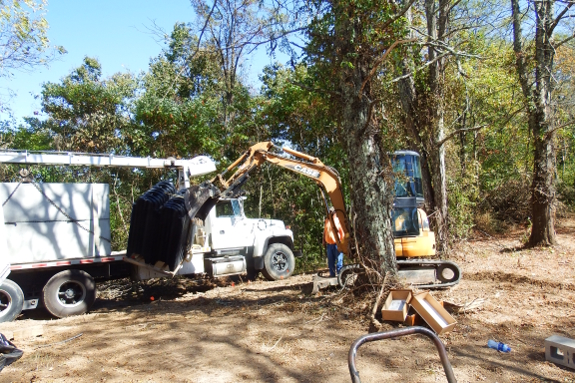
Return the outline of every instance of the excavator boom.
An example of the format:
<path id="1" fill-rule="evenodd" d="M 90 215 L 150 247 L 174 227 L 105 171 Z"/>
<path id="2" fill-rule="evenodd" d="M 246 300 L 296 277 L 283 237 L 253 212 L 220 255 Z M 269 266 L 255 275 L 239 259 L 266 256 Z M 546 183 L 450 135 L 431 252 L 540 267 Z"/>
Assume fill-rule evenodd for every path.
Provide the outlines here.
<path id="1" fill-rule="evenodd" d="M 223 172 L 217 175 L 211 182 L 223 188 L 222 197 L 235 197 L 248 178 L 250 172 L 264 163 L 268 162 L 286 169 L 303 175 L 311 179 L 328 195 L 343 229 L 344 235 L 341 240 L 336 232 L 334 236 L 338 241 L 338 250 L 351 257 L 350 232 L 342 190 L 340 178 L 336 170 L 324 164 L 318 158 L 287 148 L 279 148 L 271 142 L 261 142 L 252 146 Z M 223 177 L 230 171 L 235 171 L 227 180 Z M 335 228 L 334 224 L 330 225 Z M 272 151 L 275 147 L 276 151 Z"/>

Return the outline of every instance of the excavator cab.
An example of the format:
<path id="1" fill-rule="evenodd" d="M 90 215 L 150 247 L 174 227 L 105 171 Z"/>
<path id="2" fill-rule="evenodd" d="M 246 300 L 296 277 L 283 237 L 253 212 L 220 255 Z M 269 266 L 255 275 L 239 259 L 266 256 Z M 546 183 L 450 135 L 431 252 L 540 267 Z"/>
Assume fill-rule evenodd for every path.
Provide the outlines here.
<path id="1" fill-rule="evenodd" d="M 412 151 L 403 150 L 394 152 L 392 159 L 395 183 L 395 193 L 392 217 L 393 233 L 397 258 L 428 257 L 435 255 L 435 242 L 434 233 L 430 230 L 427 215 L 423 209 L 424 201 L 421 166 L 419 153 Z"/>
<path id="2" fill-rule="evenodd" d="M 395 151 L 392 157 L 392 165 L 394 173 L 395 183 L 395 199 L 411 198 L 415 197 L 418 206 L 424 205 L 424 199 L 422 181 L 420 158 L 419 154 L 417 152 L 403 150 L 405 151 Z"/>

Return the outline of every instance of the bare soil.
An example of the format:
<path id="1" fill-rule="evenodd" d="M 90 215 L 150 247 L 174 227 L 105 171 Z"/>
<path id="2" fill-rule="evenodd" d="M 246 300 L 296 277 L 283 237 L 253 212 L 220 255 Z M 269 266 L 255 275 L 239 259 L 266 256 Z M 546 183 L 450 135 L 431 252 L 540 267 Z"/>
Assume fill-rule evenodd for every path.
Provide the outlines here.
<path id="1" fill-rule="evenodd" d="M 314 296 L 302 294 L 302 288 L 313 279 L 311 275 L 298 275 L 287 280 L 275 282 L 208 281 L 174 280 L 132 285 L 125 281 L 114 281 L 99 285 L 100 297 L 93 310 L 87 315 L 55 320 L 40 312 L 28 312 L 15 322 L 0 324 L 0 333 L 41 324 L 45 325 L 42 337 L 15 340 L 16 345 L 24 351 L 24 357 L 0 373 L 0 382 L 270 382 L 350 382 L 347 359 L 350 346 L 355 339 L 367 333 L 369 322 L 361 311 L 361 304 L 346 307 L 335 289 Z M 552 249 L 522 250 L 520 241 L 523 231 L 519 229 L 500 237 L 477 233 L 477 238 L 461 243 L 449 257 L 460 265 L 464 274 L 460 284 L 451 289 L 431 292 L 437 299 L 460 303 L 486 299 L 478 310 L 455 315 L 458 323 L 453 331 L 440 337 L 446 346 L 458 382 L 575 382 L 575 371 L 545 361 L 544 339 L 554 334 L 575 338 L 575 219 L 571 218 L 559 223 L 557 229 L 560 244 Z M 428 339 L 419 335 L 399 339 L 370 343 L 360 347 L 356 362 L 363 382 L 445 382 L 445 376 L 435 348 Z M 513 347 L 510 354 L 501 353 L 486 347 L 488 339 L 501 341 Z M 82 335 L 65 343 L 59 343 L 80 334 Z"/>

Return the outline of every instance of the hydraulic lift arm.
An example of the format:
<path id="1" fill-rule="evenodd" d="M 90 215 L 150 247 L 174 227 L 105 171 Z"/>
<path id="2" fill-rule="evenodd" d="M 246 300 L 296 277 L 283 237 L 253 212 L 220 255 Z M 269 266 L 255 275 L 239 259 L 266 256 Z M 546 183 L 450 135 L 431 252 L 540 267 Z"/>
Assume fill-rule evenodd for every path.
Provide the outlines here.
<path id="1" fill-rule="evenodd" d="M 337 246 L 339 250 L 347 255 L 351 255 L 350 238 L 350 228 L 346 213 L 340 178 L 336 170 L 322 163 L 318 158 L 287 148 L 279 148 L 271 142 L 261 142 L 252 146 L 224 171 L 216 176 L 211 182 L 223 188 L 222 197 L 232 197 L 239 193 L 241 187 L 248 179 L 251 171 L 266 162 L 270 163 L 303 175 L 315 181 L 322 191 L 328 194 L 344 233 L 344 237 L 340 240 L 337 232 L 333 234 L 338 240 Z M 223 177 L 230 171 L 235 171 L 228 179 Z M 332 228 L 336 229 L 332 217 L 328 214 L 332 222 Z M 286 157 L 286 154 L 290 155 L 295 158 Z M 273 147 L 276 151 L 270 152 Z"/>
<path id="2" fill-rule="evenodd" d="M 165 168 L 172 168 L 178 170 L 179 181 L 186 187 L 190 186 L 189 178 L 210 173 L 216 170 L 215 164 L 212 159 L 206 156 L 198 156 L 191 159 L 177 159 L 173 158 L 161 159 L 146 157 L 135 157 L 119 156 L 112 154 L 98 154 L 44 151 L 12 150 L 0 150 L 0 163 L 5 163 L 26 165 L 33 164 L 74 166 L 107 167 L 152 168 L 158 169 Z"/>

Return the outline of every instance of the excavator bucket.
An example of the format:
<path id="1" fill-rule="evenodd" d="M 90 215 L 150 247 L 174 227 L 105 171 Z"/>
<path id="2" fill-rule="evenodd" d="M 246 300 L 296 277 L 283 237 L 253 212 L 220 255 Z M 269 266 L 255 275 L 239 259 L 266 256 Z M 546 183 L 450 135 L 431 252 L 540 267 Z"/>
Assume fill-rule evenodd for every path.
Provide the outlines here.
<path id="1" fill-rule="evenodd" d="M 205 220 L 211 209 L 215 206 L 219 199 L 220 194 L 220 190 L 210 182 L 207 181 L 199 185 L 195 185 L 187 189 L 187 195 L 185 199 L 185 204 L 188 216 L 192 219 L 197 218 Z"/>
<path id="2" fill-rule="evenodd" d="M 163 180 L 140 197 L 134 205 L 132 212 L 131 223 L 128 242 L 127 256 L 136 259 L 143 259 L 146 264 L 155 265 L 159 263 L 171 271 L 175 271 L 182 263 L 188 251 L 195 232 L 194 219 L 204 220 L 219 198 L 220 190 L 208 181 L 176 192 L 172 185 Z"/>

